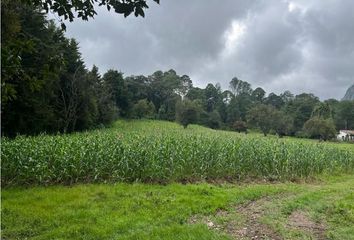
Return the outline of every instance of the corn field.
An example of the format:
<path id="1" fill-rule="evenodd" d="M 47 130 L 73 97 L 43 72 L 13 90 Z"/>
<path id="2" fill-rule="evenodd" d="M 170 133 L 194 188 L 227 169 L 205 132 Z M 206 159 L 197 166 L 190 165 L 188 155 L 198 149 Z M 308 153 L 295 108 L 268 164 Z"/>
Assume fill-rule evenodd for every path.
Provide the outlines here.
<path id="1" fill-rule="evenodd" d="M 119 121 L 112 128 L 81 133 L 54 136 L 44 135 L 33 137 L 18 136 L 14 139 L 2 138 L 1 161 L 2 159 L 1 180 L 3 185 L 28 185 L 67 184 L 93 182 L 162 182 L 225 179 L 239 180 L 246 179 L 265 179 L 288 180 L 313 176 L 320 174 L 352 173 L 354 169 L 354 155 L 351 151 L 347 151 L 325 143 L 310 142 L 303 142 L 292 139 L 280 139 L 273 137 L 263 137 L 259 135 L 246 135 L 223 131 L 216 131 L 196 126 L 185 129 L 174 123 L 151 121 Z"/>

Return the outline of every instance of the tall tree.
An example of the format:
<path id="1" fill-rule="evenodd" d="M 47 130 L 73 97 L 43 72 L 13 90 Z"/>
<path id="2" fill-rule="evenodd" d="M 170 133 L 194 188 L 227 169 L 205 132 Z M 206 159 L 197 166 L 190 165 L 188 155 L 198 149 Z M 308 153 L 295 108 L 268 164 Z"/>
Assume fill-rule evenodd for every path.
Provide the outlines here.
<path id="1" fill-rule="evenodd" d="M 252 90 L 251 86 L 248 82 L 244 81 L 241 80 L 236 77 L 234 77 L 230 82 L 230 88 L 234 95 L 236 96 L 243 93 L 251 95 L 252 94 Z"/>
<path id="2" fill-rule="evenodd" d="M 256 102 L 261 103 L 264 101 L 265 93 L 266 93 L 262 88 L 258 87 L 252 92 L 252 96 L 251 94 L 253 100 Z"/>
<path id="3" fill-rule="evenodd" d="M 354 101 L 342 101 L 339 103 L 337 115 L 336 119 L 338 128 L 341 129 L 354 129 Z"/>
<path id="4" fill-rule="evenodd" d="M 54 89 L 59 76 L 60 71 L 64 64 L 62 57 L 63 48 L 62 45 L 64 37 L 61 31 L 56 28 L 53 22 L 48 22 L 45 18 L 44 14 L 38 10 L 21 4 L 17 1 L 5 1 L 1 1 L 2 7 L 2 43 L 1 50 L 2 65 L 1 72 L 2 108 L 2 133 L 13 135 L 17 133 L 28 133 L 33 134 L 43 131 L 56 131 L 57 127 L 55 123 L 56 119 L 53 104 L 55 98 Z"/>
<path id="5" fill-rule="evenodd" d="M 275 108 L 271 106 L 262 104 L 259 104 L 251 109 L 248 113 L 247 118 L 249 124 L 253 126 L 258 127 L 263 133 L 265 137 L 269 133 L 273 126 L 273 117 L 275 110 Z"/>
<path id="6" fill-rule="evenodd" d="M 197 104 L 194 102 L 187 99 L 183 99 L 185 100 L 179 101 L 177 102 L 176 111 L 176 119 L 185 129 L 190 124 L 197 123 L 199 118 L 200 110 Z"/>
<path id="7" fill-rule="evenodd" d="M 335 137 L 336 133 L 335 125 L 334 124 L 332 120 L 333 119 L 325 119 L 315 116 L 317 117 L 313 117 L 307 121 L 304 125 L 304 130 L 309 137 L 313 138 L 317 138 L 325 141 Z"/>
<path id="8" fill-rule="evenodd" d="M 269 105 L 271 105 L 277 109 L 280 109 L 284 104 L 284 102 L 282 98 L 274 93 L 270 93 L 266 99 L 265 98 L 265 103 Z"/>
<path id="9" fill-rule="evenodd" d="M 294 132 L 301 131 L 305 122 L 310 119 L 314 108 L 319 101 L 318 97 L 317 97 L 312 94 L 304 93 L 297 95 L 294 99 L 288 102 L 285 106 L 285 113 L 293 117 L 294 121 Z"/>
<path id="10" fill-rule="evenodd" d="M 272 129 L 276 132 L 279 137 L 282 137 L 290 134 L 293 127 L 293 120 L 290 116 L 279 110 L 275 110 L 273 113 L 273 115 L 271 117 L 273 121 L 273 124 Z"/>
<path id="11" fill-rule="evenodd" d="M 129 115 L 128 114 L 129 108 L 131 107 L 129 99 L 129 95 L 128 93 L 126 84 L 123 77 L 123 73 L 117 71 L 112 69 L 110 69 L 104 74 L 102 79 L 104 84 L 106 88 L 110 93 L 116 105 L 119 110 L 120 115 L 125 116 Z"/>
<path id="12" fill-rule="evenodd" d="M 316 116 L 317 117 L 326 119 L 331 118 L 332 118 L 333 114 L 332 115 L 332 110 L 328 102 L 320 102 L 315 105 L 315 106 L 312 113 L 312 117 Z"/>

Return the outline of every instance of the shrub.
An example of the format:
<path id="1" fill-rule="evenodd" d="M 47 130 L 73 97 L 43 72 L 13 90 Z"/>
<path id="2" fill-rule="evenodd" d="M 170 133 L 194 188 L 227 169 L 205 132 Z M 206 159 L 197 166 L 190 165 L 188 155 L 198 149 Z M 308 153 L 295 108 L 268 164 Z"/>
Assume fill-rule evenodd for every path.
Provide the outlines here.
<path id="1" fill-rule="evenodd" d="M 239 132 L 243 132 L 247 133 L 247 123 L 243 121 L 239 120 L 240 121 L 235 121 L 232 126 L 232 128 L 233 130 L 238 132 L 241 133 Z"/>
<path id="2" fill-rule="evenodd" d="M 332 119 L 325 119 L 318 117 L 313 117 L 306 122 L 305 122 L 304 126 L 304 130 L 309 137 L 314 138 L 325 140 L 325 141 L 335 137 L 336 133 L 335 125 L 334 124 Z"/>

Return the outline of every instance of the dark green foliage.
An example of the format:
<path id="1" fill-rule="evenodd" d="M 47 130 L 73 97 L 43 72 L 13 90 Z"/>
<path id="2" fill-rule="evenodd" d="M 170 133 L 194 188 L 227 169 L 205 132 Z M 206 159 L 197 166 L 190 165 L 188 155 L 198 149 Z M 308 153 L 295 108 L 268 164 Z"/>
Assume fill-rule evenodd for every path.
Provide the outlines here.
<path id="1" fill-rule="evenodd" d="M 279 96 L 274 93 L 270 93 L 266 99 L 265 98 L 265 102 L 267 105 L 271 105 L 277 109 L 281 109 L 279 108 L 283 107 L 284 103 L 283 99 Z"/>
<path id="2" fill-rule="evenodd" d="M 278 110 L 274 107 L 272 105 L 268 105 L 260 104 L 251 109 L 248 113 L 247 118 L 249 123 L 254 126 L 259 128 L 265 136 L 272 130 L 280 137 L 287 135 L 289 135 L 293 127 L 293 120 L 291 116 L 287 115 L 282 111 Z"/>
<path id="3" fill-rule="evenodd" d="M 230 88 L 235 96 L 239 95 L 240 94 L 248 94 L 248 95 L 252 94 L 252 90 L 251 86 L 248 82 L 244 81 L 241 80 L 236 77 L 234 77 L 230 82 Z"/>
<path id="4" fill-rule="evenodd" d="M 148 77 L 147 89 L 148 95 L 148 100 L 153 103 L 157 112 L 158 119 L 173 121 L 176 119 L 176 104 L 188 91 L 192 87 L 192 83 L 189 77 L 185 75 L 180 76 L 172 69 L 166 72 L 157 71 Z"/>
<path id="5" fill-rule="evenodd" d="M 192 87 L 188 92 L 186 96 L 188 99 L 193 100 L 198 100 L 196 99 L 203 101 L 201 102 L 206 102 L 205 89 L 203 89 L 196 87 Z"/>
<path id="6" fill-rule="evenodd" d="M 332 120 L 333 119 L 326 119 L 322 118 L 315 116 L 317 117 L 313 117 L 307 121 L 304 125 L 304 130 L 307 135 L 312 138 L 315 138 L 323 140 L 328 140 L 336 136 L 336 131 L 335 126 Z"/>
<path id="7" fill-rule="evenodd" d="M 236 131 L 240 133 L 240 132 L 244 132 L 247 133 L 247 123 L 243 121 L 235 121 L 232 126 L 232 128 L 235 132 Z"/>
<path id="8" fill-rule="evenodd" d="M 290 116 L 286 115 L 283 111 L 276 110 L 272 113 L 274 114 L 271 116 L 273 120 L 273 127 L 272 127 L 279 137 L 282 137 L 290 134 L 293 127 L 293 120 Z"/>
<path id="9" fill-rule="evenodd" d="M 343 101 L 339 102 L 339 103 L 336 110 L 336 114 L 335 118 L 337 127 L 339 129 L 354 129 L 354 100 L 352 101 Z"/>
<path id="10" fill-rule="evenodd" d="M 261 88 L 259 87 L 257 88 L 253 91 L 251 95 L 253 100 L 259 103 L 262 103 L 264 100 L 265 93 L 267 93 Z"/>
<path id="11" fill-rule="evenodd" d="M 319 102 L 319 101 L 318 97 L 317 97 L 312 94 L 302 93 L 304 94 L 297 95 L 294 99 L 289 101 L 285 107 L 285 113 L 293 117 L 294 121 L 294 132 L 301 131 L 305 122 L 310 118 L 315 107 Z"/>
<path id="12" fill-rule="evenodd" d="M 190 124 L 197 123 L 199 118 L 200 110 L 197 104 L 194 102 L 187 99 L 178 102 L 176 108 L 176 118 L 179 123 L 185 128 Z"/>
<path id="13" fill-rule="evenodd" d="M 280 95 L 281 98 L 284 103 L 287 104 L 291 101 L 294 100 L 294 96 L 291 92 L 287 90 L 288 91 L 286 91 L 281 94 Z"/>
<path id="14" fill-rule="evenodd" d="M 15 1 L 11 2 L 6 1 L 1 4 L 8 14 L 9 18 L 2 21 L 3 27 L 2 59 L 8 58 L 8 52 L 16 55 L 17 62 L 2 62 L 1 78 L 2 84 L 2 134 L 12 136 L 19 134 L 37 134 L 45 131 L 50 133 L 63 132 L 70 132 L 92 128 L 102 123 L 109 123 L 116 119 L 115 107 L 109 99 L 110 91 L 103 85 L 98 73 L 98 69 L 94 67 L 91 72 L 87 71 L 81 58 L 76 40 L 66 38 L 61 30 L 57 28 L 53 22 L 46 20 L 45 16 L 39 10 Z M 10 70 L 14 68 L 18 69 L 16 71 Z M 14 25 L 13 29 L 9 25 Z"/>
<path id="15" fill-rule="evenodd" d="M 125 80 L 127 88 L 127 92 L 129 96 L 129 100 L 135 103 L 136 102 L 139 100 L 148 98 L 149 91 L 148 86 L 148 78 L 142 75 L 138 76 L 134 76 L 126 77 Z"/>
<path id="16" fill-rule="evenodd" d="M 262 104 L 256 106 L 249 111 L 247 117 L 249 125 L 250 124 L 254 126 L 259 128 L 265 136 L 270 132 L 274 125 L 273 118 L 275 112 L 275 108 L 271 106 Z"/>
<path id="17" fill-rule="evenodd" d="M 135 104 L 134 105 L 132 109 L 132 116 L 135 118 L 141 119 L 142 118 L 146 118 L 150 119 L 154 118 L 155 112 L 155 108 L 153 104 L 146 99 L 141 99 Z"/>
<path id="18" fill-rule="evenodd" d="M 313 111 L 312 113 L 312 117 L 317 117 L 326 119 L 331 118 L 332 118 L 332 110 L 328 102 L 320 102 L 315 106 Z"/>
<path id="19" fill-rule="evenodd" d="M 80 18 L 87 21 L 89 18 L 93 18 L 97 13 L 94 7 L 101 6 L 106 6 L 107 10 L 113 9 L 117 14 L 122 14 L 126 17 L 133 13 L 136 17 L 140 16 L 144 17 L 145 15 L 144 10 L 148 8 L 147 1 L 145 0 L 92 0 L 88 1 L 84 0 L 64 0 L 66 1 L 58 0 L 21 0 L 23 3 L 37 7 L 43 10 L 47 13 L 49 12 L 54 13 L 66 20 L 68 19 L 71 23 L 75 18 Z M 62 28 L 65 30 L 65 24 L 61 21 Z M 159 3 L 159 0 L 153 0 L 154 2 Z"/>
<path id="20" fill-rule="evenodd" d="M 55 107 L 55 90 L 61 70 L 65 65 L 65 60 L 62 54 L 65 50 L 63 33 L 55 27 L 54 23 L 47 21 L 42 13 L 25 5 L 23 6 L 16 1 L 2 1 L 2 11 L 6 12 L 2 17 L 2 63 L 1 74 L 2 96 L 2 131 L 12 135 L 18 132 L 37 133 L 44 130 L 56 130 L 56 126 Z M 4 18 L 9 15 L 9 19 Z"/>
<path id="21" fill-rule="evenodd" d="M 105 89 L 107 89 L 108 93 L 119 110 L 120 115 L 124 117 L 128 116 L 128 112 L 131 106 L 130 99 L 129 101 L 129 96 L 126 83 L 123 77 L 123 73 L 110 69 L 112 70 L 108 70 L 103 76 L 102 79 Z"/>
<path id="22" fill-rule="evenodd" d="M 206 126 L 207 126 L 213 129 L 217 129 L 221 128 L 222 124 L 221 116 L 220 115 L 218 111 L 214 110 L 213 112 L 208 113 L 208 120 Z"/>

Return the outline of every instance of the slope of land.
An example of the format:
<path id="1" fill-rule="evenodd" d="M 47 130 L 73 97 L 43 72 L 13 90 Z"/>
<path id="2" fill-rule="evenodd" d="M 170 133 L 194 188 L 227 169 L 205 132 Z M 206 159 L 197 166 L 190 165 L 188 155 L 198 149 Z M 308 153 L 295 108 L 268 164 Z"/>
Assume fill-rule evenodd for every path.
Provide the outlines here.
<path id="1" fill-rule="evenodd" d="M 302 140 L 290 138 L 264 137 L 257 134 L 238 134 L 234 132 L 220 131 L 213 130 L 198 126 L 191 126 L 185 129 L 175 123 L 158 121 L 118 121 L 112 128 L 58 136 L 41 135 L 36 137 L 28 137 L 20 136 L 12 140 L 3 138 L 1 155 L 2 163 L 2 186 L 19 185 L 32 185 L 65 184 L 97 182 L 147 182 L 162 183 L 225 179 L 235 181 L 248 179 L 287 180 L 302 179 L 325 173 L 353 173 L 354 167 L 354 155 L 349 150 L 354 145 L 346 144 L 322 143 L 316 141 Z"/>
<path id="2" fill-rule="evenodd" d="M 119 121 L 111 128 L 67 135 L 30 137 L 20 136 L 15 139 L 2 139 L 2 172 L 1 208 L 2 214 L 1 229 L 2 239 L 188 239 L 354 239 L 354 149 L 352 144 L 319 142 L 310 140 L 289 138 L 280 139 L 274 136 L 264 137 L 259 134 L 238 134 L 233 132 L 217 131 L 193 125 L 185 129 L 174 122 L 144 121 Z"/>

